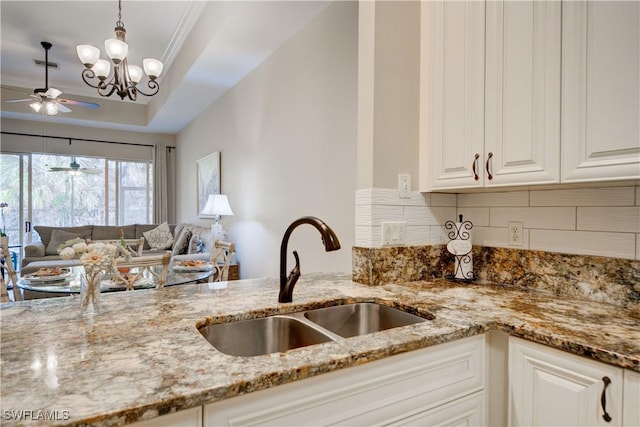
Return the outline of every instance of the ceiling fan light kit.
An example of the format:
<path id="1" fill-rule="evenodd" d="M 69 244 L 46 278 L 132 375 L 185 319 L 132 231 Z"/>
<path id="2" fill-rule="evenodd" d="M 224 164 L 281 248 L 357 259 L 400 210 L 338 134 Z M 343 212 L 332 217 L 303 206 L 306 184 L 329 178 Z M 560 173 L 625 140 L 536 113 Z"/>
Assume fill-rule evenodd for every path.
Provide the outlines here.
<path id="1" fill-rule="evenodd" d="M 135 66 L 129 66 L 127 62 L 128 45 L 125 41 L 126 30 L 121 19 L 121 0 L 118 0 L 118 18 L 115 29 L 116 38 L 105 40 L 105 50 L 112 62 L 99 58 L 100 50 L 94 46 L 86 45 L 79 45 L 76 49 L 80 61 L 84 64 L 85 68 L 82 72 L 82 79 L 88 85 L 98 90 L 99 96 L 108 97 L 115 93 L 122 99 L 128 98 L 135 102 L 138 93 L 149 97 L 158 93 L 159 85 L 156 80 L 161 74 L 163 67 L 163 63 L 157 59 L 147 58 L 143 60 L 144 73 L 148 76 L 147 86 L 151 91 L 146 93 L 139 88 L 138 84 L 142 78 L 142 68 Z M 113 64 L 113 71 L 110 69 Z"/>
<path id="2" fill-rule="evenodd" d="M 6 100 L 3 102 L 30 102 L 29 105 L 34 112 L 46 115 L 55 115 L 59 112 L 67 113 L 72 111 L 65 104 L 87 107 L 95 109 L 99 108 L 99 104 L 88 102 L 76 101 L 68 99 L 58 98 L 62 93 L 60 90 L 49 87 L 48 74 L 48 69 L 51 65 L 48 59 L 48 51 L 52 48 L 52 44 L 42 40 L 41 45 L 45 51 L 45 60 L 43 64 L 45 67 L 45 88 L 35 88 L 33 94 L 27 94 L 30 98 Z M 12 91 L 16 89 L 7 88 Z"/>

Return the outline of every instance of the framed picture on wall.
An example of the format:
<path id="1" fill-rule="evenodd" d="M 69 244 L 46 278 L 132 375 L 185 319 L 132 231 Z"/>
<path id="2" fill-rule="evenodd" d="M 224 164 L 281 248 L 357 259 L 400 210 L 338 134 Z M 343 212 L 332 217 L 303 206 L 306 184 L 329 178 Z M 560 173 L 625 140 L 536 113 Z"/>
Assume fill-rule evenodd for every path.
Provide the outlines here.
<path id="1" fill-rule="evenodd" d="M 201 213 L 204 208 L 209 195 L 212 194 L 220 194 L 221 190 L 220 169 L 220 152 L 216 152 L 196 161 L 197 185 L 197 213 L 200 218 L 213 218 L 213 215 L 206 215 Z"/>

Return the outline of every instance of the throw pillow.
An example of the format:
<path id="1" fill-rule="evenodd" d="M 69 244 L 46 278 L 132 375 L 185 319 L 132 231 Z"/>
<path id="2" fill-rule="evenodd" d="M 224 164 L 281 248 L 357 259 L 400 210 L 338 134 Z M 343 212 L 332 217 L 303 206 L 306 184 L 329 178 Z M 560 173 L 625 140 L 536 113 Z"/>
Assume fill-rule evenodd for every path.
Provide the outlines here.
<path id="1" fill-rule="evenodd" d="M 172 255 L 179 255 L 186 254 L 188 250 L 190 241 L 192 236 L 192 231 L 189 229 L 183 229 L 176 241 L 173 247 Z"/>
<path id="2" fill-rule="evenodd" d="M 198 234 L 193 234 L 189 242 L 188 252 L 187 253 L 189 254 L 202 253 L 204 244 L 202 240 Z"/>
<path id="3" fill-rule="evenodd" d="M 59 255 L 57 250 L 59 246 L 69 240 L 81 238 L 78 233 L 76 233 L 55 229 L 51 233 L 51 237 L 45 251 L 45 255 Z"/>
<path id="4" fill-rule="evenodd" d="M 143 233 L 144 237 L 148 243 L 151 249 L 166 249 L 171 248 L 174 240 L 170 230 L 167 221 L 157 227 L 149 231 Z"/>

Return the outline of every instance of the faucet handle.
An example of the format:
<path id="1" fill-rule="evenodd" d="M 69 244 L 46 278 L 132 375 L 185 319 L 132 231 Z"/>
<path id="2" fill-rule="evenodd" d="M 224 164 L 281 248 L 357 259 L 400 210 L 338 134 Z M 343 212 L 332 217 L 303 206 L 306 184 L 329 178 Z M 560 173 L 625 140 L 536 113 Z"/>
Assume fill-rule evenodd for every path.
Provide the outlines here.
<path id="1" fill-rule="evenodd" d="M 300 268 L 300 263 L 298 254 L 296 250 L 294 250 L 293 253 L 295 260 L 295 265 L 293 269 L 290 271 L 291 275 L 295 275 L 300 276 L 301 273 Z"/>
<path id="2" fill-rule="evenodd" d="M 294 267 L 291 271 L 289 276 L 285 278 L 284 284 L 281 284 L 281 287 L 278 299 L 279 302 L 282 303 L 292 302 L 292 295 L 294 287 L 301 274 L 300 269 L 299 257 L 297 251 L 293 251 L 296 263 Z"/>

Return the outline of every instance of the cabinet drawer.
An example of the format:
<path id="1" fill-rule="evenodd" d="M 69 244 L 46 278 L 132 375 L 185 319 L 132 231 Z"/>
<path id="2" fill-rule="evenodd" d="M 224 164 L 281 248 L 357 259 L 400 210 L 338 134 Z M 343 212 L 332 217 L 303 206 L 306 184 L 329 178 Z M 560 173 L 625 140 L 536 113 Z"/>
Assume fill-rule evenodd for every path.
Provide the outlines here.
<path id="1" fill-rule="evenodd" d="M 485 382 L 484 366 L 485 336 L 481 335 L 403 354 L 257 392 L 205 405 L 204 425 L 321 425 L 333 424 L 366 425 L 394 422 L 435 407 L 483 389 Z"/>
<path id="2" fill-rule="evenodd" d="M 485 416 L 485 405 L 484 390 L 471 395 L 440 406 L 433 409 L 421 412 L 391 425 L 396 426 L 477 426 L 486 425 Z"/>

